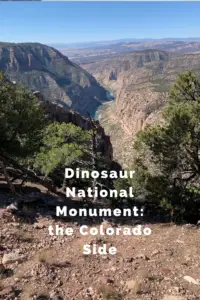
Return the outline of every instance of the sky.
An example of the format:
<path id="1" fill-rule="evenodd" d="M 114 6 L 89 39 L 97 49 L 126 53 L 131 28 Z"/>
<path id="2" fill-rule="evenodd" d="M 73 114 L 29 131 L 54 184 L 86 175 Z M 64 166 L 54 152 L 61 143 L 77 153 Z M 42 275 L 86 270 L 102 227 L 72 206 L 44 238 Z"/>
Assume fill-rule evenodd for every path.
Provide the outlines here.
<path id="1" fill-rule="evenodd" d="M 112 40 L 126 38 L 173 38 L 200 37 L 200 2 L 0 2 L 0 41 L 11 42 L 37 42 L 49 44 L 52 43 L 66 43 L 83 42 Z"/>

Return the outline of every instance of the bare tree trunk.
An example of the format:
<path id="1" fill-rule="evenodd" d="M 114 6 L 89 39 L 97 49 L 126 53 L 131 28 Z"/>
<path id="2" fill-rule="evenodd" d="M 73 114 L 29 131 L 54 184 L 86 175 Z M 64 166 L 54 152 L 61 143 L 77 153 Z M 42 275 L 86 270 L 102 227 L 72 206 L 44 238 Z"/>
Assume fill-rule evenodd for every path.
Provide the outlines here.
<path id="1" fill-rule="evenodd" d="M 64 175 L 62 186 L 59 190 L 59 192 L 64 192 L 64 191 L 66 188 L 66 179 Z"/>
<path id="2" fill-rule="evenodd" d="M 174 221 L 174 210 L 173 207 L 170 211 L 170 220 L 172 224 Z"/>
<path id="3" fill-rule="evenodd" d="M 27 177 L 26 177 L 24 178 L 23 178 L 20 184 L 20 193 L 24 192 L 23 191 L 23 186 L 27 179 Z"/>
<path id="4" fill-rule="evenodd" d="M 36 175 L 32 172 L 21 165 L 13 159 L 10 157 L 5 153 L 1 153 L 1 156 L 3 161 L 7 161 L 8 162 L 15 167 L 20 170 L 24 173 L 27 174 L 28 177 L 31 178 L 48 189 L 48 190 L 57 195 L 61 197 L 62 198 L 64 198 L 64 195 L 58 191 L 57 187 L 52 184 L 52 185 L 45 181 L 41 179 Z"/>
<path id="5" fill-rule="evenodd" d="M 91 118 L 92 117 L 89 117 L 90 119 L 92 130 L 92 166 L 93 170 L 96 170 L 97 168 L 97 152 L 96 137 L 97 133 L 96 135 L 96 127 L 94 123 Z M 94 193 L 95 192 L 95 188 L 97 184 L 97 181 L 95 177 L 92 182 L 93 192 L 93 201 L 96 202 L 97 198 Z"/>
<path id="6" fill-rule="evenodd" d="M 4 175 L 9 187 L 12 194 L 16 194 L 15 188 L 13 184 L 12 183 L 12 182 L 9 177 L 9 175 L 6 169 L 6 166 L 4 161 L 5 160 L 1 161 L 1 166 L 3 170 Z"/>

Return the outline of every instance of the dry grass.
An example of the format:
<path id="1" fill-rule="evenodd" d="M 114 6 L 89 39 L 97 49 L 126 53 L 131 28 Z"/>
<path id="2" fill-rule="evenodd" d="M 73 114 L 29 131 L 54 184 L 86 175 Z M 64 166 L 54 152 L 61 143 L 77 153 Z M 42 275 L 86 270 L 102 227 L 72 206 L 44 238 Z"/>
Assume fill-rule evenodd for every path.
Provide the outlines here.
<path id="1" fill-rule="evenodd" d="M 136 279 L 135 282 L 134 286 L 132 290 L 132 293 L 136 295 L 136 294 L 140 294 L 142 291 L 142 280 L 140 279 Z"/>
<path id="2" fill-rule="evenodd" d="M 31 243 L 35 241 L 34 240 L 33 234 L 32 236 L 29 232 L 23 231 L 21 233 L 20 231 L 17 235 L 18 240 L 21 242 Z"/>
<path id="3" fill-rule="evenodd" d="M 65 268 L 70 266 L 71 264 L 66 260 L 60 260 L 57 256 L 54 250 L 52 249 L 44 249 L 44 250 L 37 254 L 37 260 L 39 260 L 39 262 L 44 264 L 48 266 L 51 266 L 59 268 Z"/>
<path id="4" fill-rule="evenodd" d="M 126 282 L 126 286 L 129 290 L 132 296 L 133 296 L 137 295 L 142 294 L 145 279 L 150 279 L 151 277 L 149 271 L 146 269 L 140 269 L 135 279 L 134 280 L 130 280 Z"/>
<path id="5" fill-rule="evenodd" d="M 49 293 L 43 288 L 41 288 L 36 290 L 34 286 L 30 286 L 30 283 L 29 286 L 25 287 L 25 289 L 23 291 L 23 296 L 22 300 L 32 300 L 34 296 L 38 297 L 35 299 L 40 300 L 48 300 L 49 298 Z"/>
<path id="6" fill-rule="evenodd" d="M 1 292 L 4 288 L 3 282 L 2 284 L 0 281 L 0 290 Z"/>
<path id="7" fill-rule="evenodd" d="M 38 256 L 38 258 L 39 262 L 49 265 L 53 265 L 56 261 L 54 257 L 54 251 L 51 249 L 46 249 L 42 250 L 41 252 L 39 252 L 37 256 Z"/>
<path id="8" fill-rule="evenodd" d="M 102 296 L 103 298 L 103 300 L 121 300 L 123 299 L 122 296 L 114 287 L 106 285 L 107 284 L 103 284 L 99 286 L 97 290 L 98 294 Z"/>

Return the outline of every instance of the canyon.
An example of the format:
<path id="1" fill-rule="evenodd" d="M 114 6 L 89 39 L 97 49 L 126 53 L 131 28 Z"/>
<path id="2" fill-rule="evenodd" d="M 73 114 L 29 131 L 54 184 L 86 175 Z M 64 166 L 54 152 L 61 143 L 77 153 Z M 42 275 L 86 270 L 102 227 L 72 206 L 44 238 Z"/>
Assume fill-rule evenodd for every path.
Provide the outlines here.
<path id="1" fill-rule="evenodd" d="M 200 71 L 200 53 L 195 51 L 198 47 L 198 41 L 188 42 L 174 41 L 152 42 L 129 43 L 130 49 L 132 44 L 141 51 L 132 52 L 120 55 L 111 55 L 107 58 L 99 61 L 77 65 L 56 49 L 37 43 L 0 43 L 0 69 L 4 71 L 9 80 L 20 84 L 33 91 L 36 96 L 45 103 L 46 108 L 52 119 L 61 122 L 70 122 L 86 130 L 91 129 L 91 117 L 95 118 L 95 125 L 98 129 L 98 140 L 100 152 L 110 159 L 116 160 L 125 168 L 132 166 L 133 158 L 133 144 L 136 133 L 150 124 L 156 124 L 161 122 L 161 113 L 167 102 L 170 89 L 179 74 L 186 71 L 191 71 L 199 77 Z M 150 49 L 140 50 L 143 46 L 148 47 L 168 47 L 169 52 L 157 49 Z M 195 53 L 179 53 L 190 51 Z"/>
<path id="2" fill-rule="evenodd" d="M 143 129 L 149 124 L 157 124 L 161 122 L 161 113 L 167 102 L 170 89 L 179 74 L 188 71 L 192 71 L 195 75 L 199 76 L 200 72 L 200 53 L 176 54 L 164 51 L 156 50 L 145 50 L 109 58 L 102 61 L 84 65 L 84 68 L 90 73 L 106 88 L 112 90 L 115 96 L 115 100 L 108 104 L 103 104 L 98 115 L 101 124 L 105 129 L 106 133 L 110 136 L 114 151 L 114 158 L 118 160 L 124 167 L 131 167 L 133 159 L 133 144 L 135 135 L 138 131 Z"/>

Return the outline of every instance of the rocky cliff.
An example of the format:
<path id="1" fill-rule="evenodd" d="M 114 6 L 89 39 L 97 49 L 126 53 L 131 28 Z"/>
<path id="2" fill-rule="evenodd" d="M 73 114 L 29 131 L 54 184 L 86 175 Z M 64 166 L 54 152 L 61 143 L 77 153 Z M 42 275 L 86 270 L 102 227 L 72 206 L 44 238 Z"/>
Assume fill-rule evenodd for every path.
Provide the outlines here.
<path id="1" fill-rule="evenodd" d="M 172 84 L 180 73 L 190 70 L 199 76 L 200 72 L 200 53 L 192 54 L 175 55 L 164 51 L 154 50 L 136 52 L 104 60 L 100 63 L 94 63 L 84 66 L 92 74 L 107 88 L 112 89 L 115 93 L 116 97 L 115 104 L 103 106 L 100 116 L 101 123 L 111 137 L 114 150 L 114 157 L 126 166 L 130 163 L 130 157 L 132 157 L 132 144 L 133 138 L 138 130 L 143 129 L 147 124 L 152 123 L 160 122 L 160 114 L 168 98 L 168 93 Z"/>
<path id="2" fill-rule="evenodd" d="M 94 77 L 80 67 L 73 63 L 65 56 L 53 48 L 37 43 L 21 43 L 17 44 L 11 43 L 0 43 L 0 69 L 3 70 L 11 81 L 15 81 L 32 90 L 37 90 L 41 92 L 47 100 L 59 103 L 64 103 L 66 108 L 73 109 L 84 115 L 88 112 L 92 115 L 94 115 L 96 110 L 101 103 L 106 100 L 106 92 L 104 88 L 100 86 Z"/>

